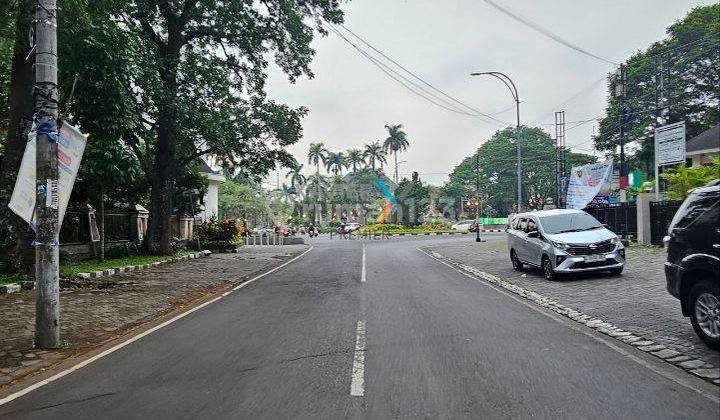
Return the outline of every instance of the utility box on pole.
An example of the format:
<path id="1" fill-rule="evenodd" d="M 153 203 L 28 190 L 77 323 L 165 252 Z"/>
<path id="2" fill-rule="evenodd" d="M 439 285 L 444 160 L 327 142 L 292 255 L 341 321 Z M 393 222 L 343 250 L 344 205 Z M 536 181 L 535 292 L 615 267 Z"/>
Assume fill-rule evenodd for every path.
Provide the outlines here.
<path id="1" fill-rule="evenodd" d="M 36 348 L 55 348 L 59 346 L 59 243 L 58 239 L 59 219 L 57 139 L 58 98 L 57 87 L 57 9 L 55 0 L 37 0 L 34 20 L 35 52 L 35 126 L 37 134 L 36 145 L 36 222 L 35 231 L 37 296 L 36 301 L 35 339 L 34 344 Z"/>

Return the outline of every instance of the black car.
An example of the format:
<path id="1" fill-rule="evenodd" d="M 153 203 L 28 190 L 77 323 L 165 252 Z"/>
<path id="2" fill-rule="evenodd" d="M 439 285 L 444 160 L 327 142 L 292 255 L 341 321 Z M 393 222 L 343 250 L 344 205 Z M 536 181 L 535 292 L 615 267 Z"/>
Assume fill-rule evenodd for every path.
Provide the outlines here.
<path id="1" fill-rule="evenodd" d="M 695 332 L 712 349 L 720 349 L 720 182 L 716 180 L 706 186 L 693 190 L 680 207 L 672 220 L 664 240 L 668 253 L 665 271 L 668 291 L 680 300 L 683 315 L 690 317 Z"/>

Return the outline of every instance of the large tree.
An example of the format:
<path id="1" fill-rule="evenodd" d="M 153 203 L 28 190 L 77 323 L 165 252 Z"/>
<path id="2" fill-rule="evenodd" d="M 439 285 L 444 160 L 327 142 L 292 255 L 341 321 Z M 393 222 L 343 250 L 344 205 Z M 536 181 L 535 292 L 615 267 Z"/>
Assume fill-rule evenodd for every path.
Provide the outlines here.
<path id="1" fill-rule="evenodd" d="M 0 11 L 0 35 L 3 39 L 5 60 L 10 55 L 10 61 L 3 64 L 3 68 L 9 68 L 9 73 L 5 73 L 3 85 L 5 89 L 3 95 L 1 132 L 5 132 L 0 163 L 0 208 L 4 209 L 0 213 L 0 260 L 12 270 L 22 268 L 28 273 L 32 272 L 34 254 L 29 245 L 32 239 L 32 233 L 24 221 L 7 210 L 7 206 L 13 188 L 16 175 L 19 169 L 33 116 L 34 103 L 32 93 L 34 78 L 34 71 L 32 61 L 26 59 L 30 51 L 28 32 L 33 16 L 33 0 L 10 0 Z"/>
<path id="2" fill-rule="evenodd" d="M 402 124 L 391 124 L 384 127 L 388 130 L 388 136 L 385 140 L 383 145 L 386 152 L 392 152 L 394 156 L 395 170 L 395 183 L 399 183 L 397 152 L 406 150 L 409 145 L 406 133 L 402 129 Z"/>
<path id="3" fill-rule="evenodd" d="M 515 128 L 507 128 L 496 133 L 493 137 L 481 145 L 475 154 L 467 157 L 451 173 L 450 180 L 441 193 L 446 197 L 450 197 L 458 202 L 461 197 L 473 197 L 477 194 L 476 185 L 478 174 L 480 179 L 480 194 L 492 196 L 487 203 L 502 214 L 507 214 L 517 199 L 516 150 L 515 142 L 517 137 Z M 523 152 L 523 202 L 528 203 L 529 193 L 539 194 L 543 197 L 553 197 L 555 189 L 555 151 L 554 142 L 547 133 L 540 128 L 521 126 L 519 134 Z M 566 155 L 568 168 L 596 161 L 594 156 L 570 152 Z M 479 153 L 479 165 L 476 157 Z"/>
<path id="4" fill-rule="evenodd" d="M 694 9 L 683 19 L 667 28 L 667 37 L 629 58 L 625 64 L 627 69 L 626 96 L 626 117 L 622 124 L 625 128 L 628 153 L 632 165 L 651 173 L 654 151 L 654 129 L 660 125 L 658 117 L 664 117 L 664 124 L 685 120 L 688 138 L 698 134 L 720 122 L 720 11 L 719 4 Z M 618 95 L 610 95 L 606 109 L 606 116 L 600 123 L 599 133 L 595 140 L 595 146 L 599 150 L 617 153 L 619 142 L 620 122 L 619 118 L 620 102 Z M 609 92 L 615 92 L 620 76 L 615 72 L 608 77 Z"/>
<path id="5" fill-rule="evenodd" d="M 284 148 L 300 139 L 301 132 L 300 118 L 307 112 L 304 108 L 293 109 L 268 99 L 264 89 L 269 55 L 293 82 L 302 75 L 313 76 L 309 66 L 314 53 L 310 45 L 313 38 L 313 26 L 323 35 L 322 20 L 340 24 L 342 16 L 337 0 L 309 0 L 295 3 L 282 0 L 212 2 L 191 0 L 166 2 L 112 0 L 114 22 L 127 36 L 126 44 L 117 46 L 125 49 L 124 71 L 116 82 L 124 88 L 123 99 L 132 101 L 132 125 L 138 129 L 123 138 L 141 163 L 151 187 L 149 223 L 146 246 L 150 252 L 169 253 L 171 235 L 170 218 L 174 209 L 173 198 L 177 175 L 203 155 L 211 155 L 225 168 L 241 167 L 262 174 L 279 163 L 289 165 L 294 161 Z"/>

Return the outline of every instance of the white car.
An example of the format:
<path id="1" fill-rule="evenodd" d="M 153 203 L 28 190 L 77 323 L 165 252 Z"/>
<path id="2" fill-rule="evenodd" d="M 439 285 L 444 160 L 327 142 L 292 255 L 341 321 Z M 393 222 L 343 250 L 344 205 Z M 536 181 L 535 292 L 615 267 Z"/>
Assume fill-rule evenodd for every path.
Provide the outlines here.
<path id="1" fill-rule="evenodd" d="M 352 232 L 362 227 L 362 224 L 355 222 L 350 222 L 345 224 L 345 231 L 349 233 L 350 232 Z"/>
<path id="2" fill-rule="evenodd" d="M 466 232 L 469 231 L 474 222 L 473 220 L 462 220 L 464 221 L 459 221 L 454 224 L 451 226 L 452 230 L 462 231 Z"/>

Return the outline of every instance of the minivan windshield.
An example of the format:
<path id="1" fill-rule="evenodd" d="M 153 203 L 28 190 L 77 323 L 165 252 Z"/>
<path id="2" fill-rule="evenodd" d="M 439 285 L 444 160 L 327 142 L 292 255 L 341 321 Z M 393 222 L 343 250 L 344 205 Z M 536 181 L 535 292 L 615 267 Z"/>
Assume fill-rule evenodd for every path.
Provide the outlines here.
<path id="1" fill-rule="evenodd" d="M 594 217 L 586 213 L 571 213 L 567 214 L 559 214 L 539 217 L 540 224 L 546 234 L 553 234 L 569 232 L 575 232 L 588 230 L 599 229 L 603 227 L 601 223 L 597 221 Z"/>

